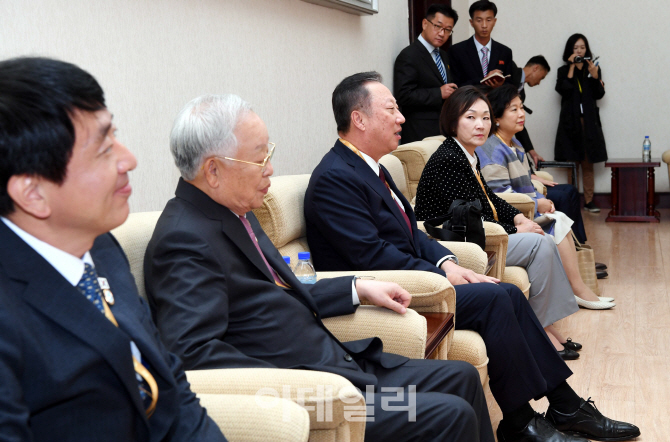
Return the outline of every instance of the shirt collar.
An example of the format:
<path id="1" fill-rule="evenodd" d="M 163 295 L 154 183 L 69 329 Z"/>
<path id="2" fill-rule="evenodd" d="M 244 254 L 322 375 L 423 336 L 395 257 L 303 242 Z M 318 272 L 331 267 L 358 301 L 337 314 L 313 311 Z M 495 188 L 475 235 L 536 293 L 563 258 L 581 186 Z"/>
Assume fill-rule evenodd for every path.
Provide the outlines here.
<path id="1" fill-rule="evenodd" d="M 81 279 L 84 273 L 85 263 L 95 267 L 89 251 L 84 254 L 83 258 L 79 258 L 53 246 L 41 240 L 26 232 L 8 219 L 4 217 L 0 217 L 8 227 L 41 256 L 65 278 L 71 285 L 76 286 Z"/>
<path id="2" fill-rule="evenodd" d="M 431 55 L 434 50 L 436 48 L 426 40 L 425 40 L 421 34 L 420 34 L 418 38 L 418 40 L 425 46 L 428 51 Z"/>
<path id="3" fill-rule="evenodd" d="M 454 136 L 453 138 L 454 140 L 462 150 L 465 154 L 473 170 L 476 170 L 477 158 L 477 157 L 470 154 L 460 143 Z"/>
<path id="4" fill-rule="evenodd" d="M 340 138 L 340 142 L 341 142 L 355 153 L 361 157 L 375 173 L 379 176 L 380 167 L 378 162 L 377 162 L 369 156 L 355 147 L 354 145 L 347 141 Z"/>
<path id="5" fill-rule="evenodd" d="M 477 53 L 480 54 L 483 47 L 487 47 L 489 56 L 490 56 L 492 47 L 492 41 L 491 37 L 486 45 L 487 46 L 482 45 L 473 35 L 473 38 L 475 45 L 477 49 Z"/>

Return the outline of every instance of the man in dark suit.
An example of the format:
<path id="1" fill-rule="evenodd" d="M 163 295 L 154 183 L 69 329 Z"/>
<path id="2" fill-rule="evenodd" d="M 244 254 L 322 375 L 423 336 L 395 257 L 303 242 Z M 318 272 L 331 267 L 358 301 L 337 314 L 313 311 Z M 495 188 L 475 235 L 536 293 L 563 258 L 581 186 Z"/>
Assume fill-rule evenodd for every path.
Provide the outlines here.
<path id="1" fill-rule="evenodd" d="M 103 92 L 94 78 L 74 65 L 44 58 L 22 58 L 0 62 L 0 287 L 0 377 L 3 383 L 0 398 L 0 441 L 226 441 L 218 428 L 210 419 L 189 388 L 180 361 L 166 351 L 158 337 L 146 305 L 140 299 L 126 258 L 116 240 L 107 232 L 125 221 L 129 211 L 127 200 L 131 192 L 127 173 L 136 166 L 135 157 L 115 138 L 111 112 L 106 109 Z"/>
<path id="2" fill-rule="evenodd" d="M 422 23 L 422 32 L 414 42 L 402 50 L 394 62 L 394 93 L 406 119 L 402 127 L 402 143 L 404 144 L 440 134 L 439 125 L 439 117 L 443 103 L 456 88 L 456 84 L 452 81 L 447 54 L 444 50 L 440 49 L 448 40 L 458 19 L 456 11 L 446 5 L 434 4 L 428 8 Z"/>
<path id="3" fill-rule="evenodd" d="M 413 360 L 383 352 L 379 337 L 344 343 L 337 340 L 322 323 L 322 318 L 355 313 L 361 299 L 403 314 L 411 296 L 397 284 L 346 277 L 322 280 L 313 285 L 303 285 L 296 278 L 260 226 L 251 210 L 260 207 L 270 185 L 274 144 L 268 142 L 268 132 L 262 120 L 237 95 L 201 96 L 187 104 L 175 121 L 171 137 L 171 150 L 182 176 L 177 187 L 175 198 L 168 202 L 157 224 L 145 256 L 145 275 L 147 291 L 159 330 L 166 346 L 180 356 L 188 369 L 243 367 L 273 367 L 325 371 L 344 376 L 365 393 L 369 405 L 366 440 L 376 441 L 395 440 L 493 441 L 493 434 L 477 371 L 469 364 L 457 361 Z M 393 405 L 406 408 L 393 410 L 384 406 L 387 387 L 399 388 L 405 396 Z M 407 411 L 416 410 L 416 422 L 411 422 Z M 410 393 L 412 386 L 416 386 L 416 394 Z"/>
<path id="4" fill-rule="evenodd" d="M 456 288 L 456 329 L 472 329 L 481 335 L 487 347 L 491 391 L 503 413 L 503 420 L 497 429 L 498 441 L 584 441 L 584 439 L 563 434 L 559 430 L 573 431 L 590 438 L 636 436 L 640 430 L 629 424 L 617 423 L 601 415 L 591 403 L 580 398 L 565 381 L 572 374 L 554 348 L 525 297 L 515 285 L 493 284 L 496 280 L 462 268 L 450 251 L 418 230 L 412 207 L 399 191 L 385 168 L 379 164 L 380 158 L 398 148 L 400 128 L 404 120 L 391 93 L 381 82 L 381 77 L 374 71 L 347 76 L 335 89 L 332 98 L 339 139 L 313 172 L 305 197 L 305 215 L 307 226 L 307 237 L 317 270 L 388 270 L 395 269 L 426 270 L 446 276 Z M 529 401 L 546 395 L 550 404 L 546 419 L 532 410 Z"/>
<path id="5" fill-rule="evenodd" d="M 473 3 L 469 8 L 470 22 L 475 31 L 475 36 L 452 46 L 449 51 L 449 57 L 454 80 L 458 86 L 471 85 L 479 85 L 484 78 L 496 72 L 505 77 L 512 74 L 513 68 L 513 58 L 511 49 L 491 39 L 491 33 L 496 23 L 497 8 L 494 3 L 486 0 L 480 0 Z M 495 77 L 482 83 L 490 87 L 498 87 L 506 81 L 512 81 L 508 77 L 505 81 L 499 77 Z"/>

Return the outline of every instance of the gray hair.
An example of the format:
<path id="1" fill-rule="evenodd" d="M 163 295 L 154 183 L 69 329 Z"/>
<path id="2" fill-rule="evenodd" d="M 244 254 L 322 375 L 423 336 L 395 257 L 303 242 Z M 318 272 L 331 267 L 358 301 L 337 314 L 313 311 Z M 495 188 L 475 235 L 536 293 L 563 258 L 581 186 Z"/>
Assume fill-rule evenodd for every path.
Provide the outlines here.
<path id="1" fill-rule="evenodd" d="M 237 153 L 238 142 L 233 132 L 238 122 L 246 113 L 251 111 L 250 105 L 237 95 L 226 94 L 224 95 L 204 95 L 190 101 L 179 113 L 174 122 L 170 137 L 170 149 L 176 165 L 184 179 L 193 180 L 205 158 L 214 155 L 233 157 Z"/>

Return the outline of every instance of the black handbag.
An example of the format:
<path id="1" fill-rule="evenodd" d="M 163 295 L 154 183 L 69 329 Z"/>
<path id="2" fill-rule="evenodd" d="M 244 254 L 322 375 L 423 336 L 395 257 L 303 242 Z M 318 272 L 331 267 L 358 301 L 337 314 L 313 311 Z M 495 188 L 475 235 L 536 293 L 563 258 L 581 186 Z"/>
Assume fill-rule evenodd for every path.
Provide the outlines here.
<path id="1" fill-rule="evenodd" d="M 427 233 L 438 240 L 450 241 L 469 242 L 477 244 L 484 250 L 485 246 L 486 238 L 482 214 L 482 207 L 480 201 L 476 200 L 472 202 L 461 200 L 454 200 L 451 205 L 447 214 L 442 216 L 425 221 L 424 225 Z"/>

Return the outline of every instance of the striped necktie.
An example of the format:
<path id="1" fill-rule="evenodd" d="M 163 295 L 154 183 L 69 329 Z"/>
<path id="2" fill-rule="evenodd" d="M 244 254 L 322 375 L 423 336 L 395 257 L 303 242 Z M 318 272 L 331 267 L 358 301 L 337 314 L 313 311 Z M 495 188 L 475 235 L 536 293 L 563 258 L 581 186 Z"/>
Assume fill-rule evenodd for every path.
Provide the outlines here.
<path id="1" fill-rule="evenodd" d="M 439 48 L 435 48 L 432 52 L 434 60 L 436 64 L 445 85 L 447 82 L 447 77 L 444 65 L 441 59 L 439 52 Z"/>
<path id="2" fill-rule="evenodd" d="M 94 267 L 85 262 L 85 268 L 84 273 L 76 288 L 103 313 L 117 328 L 118 323 L 112 313 L 111 310 L 102 296 L 100 286 L 99 286 L 97 273 Z M 158 389 L 156 381 L 149 371 L 133 355 L 132 359 L 135 371 L 140 378 L 138 387 L 141 398 L 146 407 L 145 411 L 148 419 L 152 415 L 155 409 L 158 397 Z"/>
<path id="3" fill-rule="evenodd" d="M 485 78 L 488 72 L 488 64 L 489 66 L 488 53 L 489 49 L 487 47 L 483 47 L 481 50 L 483 54 L 481 62 L 482 66 L 482 70 Z"/>

